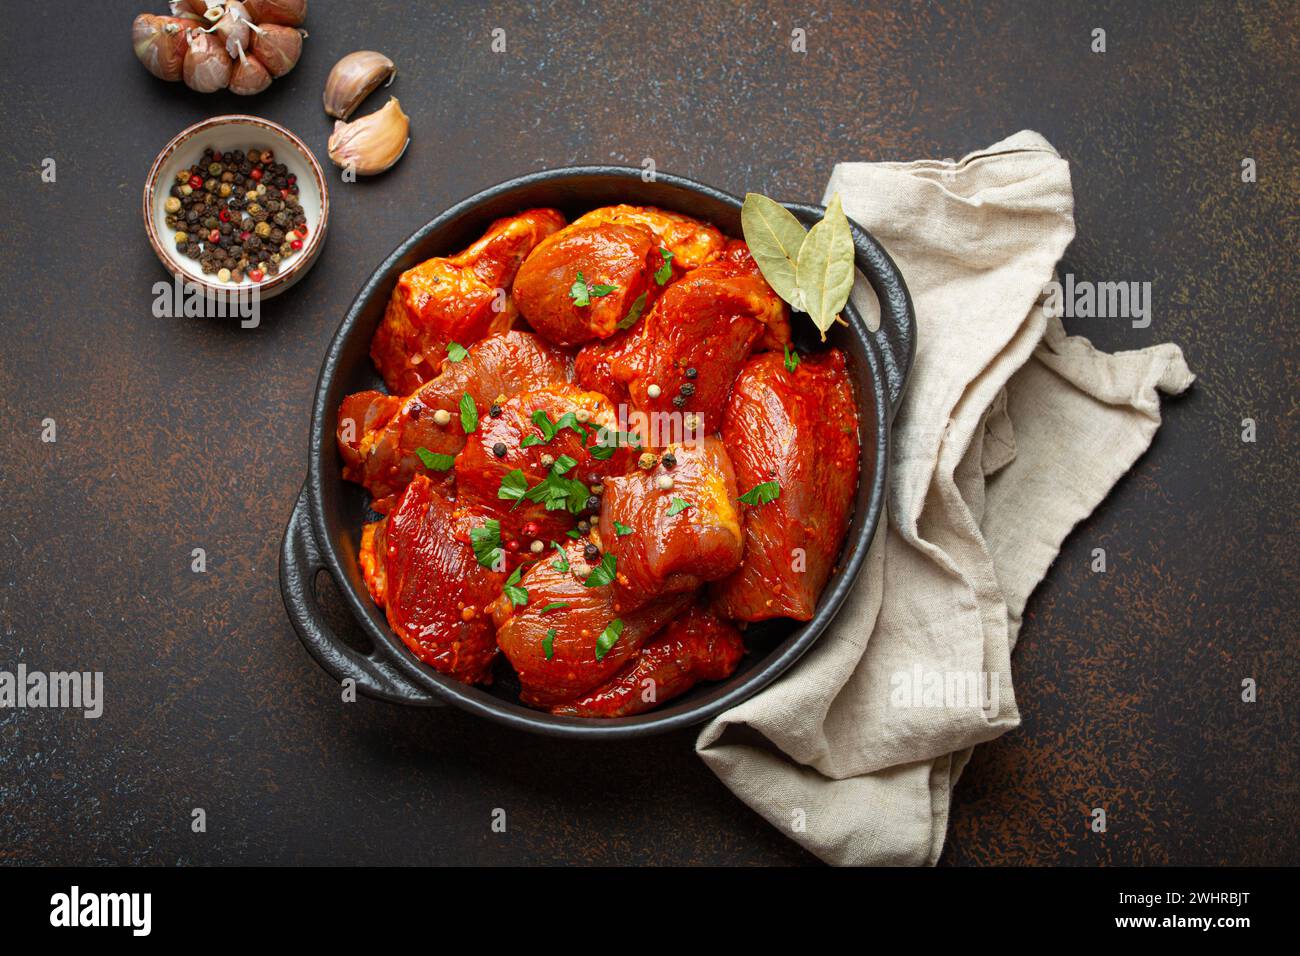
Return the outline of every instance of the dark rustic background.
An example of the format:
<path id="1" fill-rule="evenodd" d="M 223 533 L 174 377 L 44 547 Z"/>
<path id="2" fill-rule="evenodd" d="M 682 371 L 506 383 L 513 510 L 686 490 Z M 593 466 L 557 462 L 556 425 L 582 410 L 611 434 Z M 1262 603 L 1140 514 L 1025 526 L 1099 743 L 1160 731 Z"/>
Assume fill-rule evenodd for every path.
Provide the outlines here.
<path id="1" fill-rule="evenodd" d="M 779 3 L 495 4 L 312 0 L 304 61 L 257 99 L 198 95 L 151 78 L 130 53 L 130 19 L 163 1 L 28 3 L 0 40 L 3 193 L 0 197 L 0 417 L 6 438 L 0 469 L 0 668 L 104 669 L 108 702 L 98 722 L 55 711 L 0 712 L 0 861 L 186 863 L 805 863 L 813 860 L 733 798 L 692 753 L 693 734 L 599 747 L 518 735 L 452 710 L 416 711 L 364 701 L 349 706 L 294 639 L 277 590 L 277 542 L 304 475 L 309 400 L 327 340 L 366 275 L 398 242 L 453 201 L 515 174 L 577 162 L 642 162 L 737 191 L 815 202 L 835 161 L 956 157 L 1025 127 L 1043 132 L 1072 163 L 1079 235 L 1061 267 L 1082 279 L 1153 281 L 1153 325 L 1082 319 L 1069 326 L 1110 350 L 1177 341 L 1200 379 L 1187 396 L 1170 402 L 1155 447 L 1073 537 L 1031 604 L 1015 660 L 1023 727 L 977 752 L 956 793 L 946 863 L 1296 863 L 1300 858 L 1298 737 L 1296 413 L 1300 18 L 1296 4 L 969 2 L 917 6 Z M 150 286 L 163 275 L 139 224 L 139 193 L 153 155 L 179 129 L 209 114 L 249 110 L 289 125 L 323 158 L 329 129 L 319 98 L 331 63 L 354 48 L 380 48 L 400 64 L 393 92 L 413 119 L 413 145 L 390 175 L 335 190 L 330 240 L 312 274 L 263 310 L 263 327 L 152 318 Z M 1107 807 L 1109 832 L 1090 834 L 1087 811 Z M 1238 701 L 1243 677 L 1259 681 L 1259 703 Z M 509 811 L 508 835 L 489 832 L 494 807 Z M 190 808 L 206 808 L 208 833 L 190 832 Z M 1239 182 L 1244 156 L 1258 161 L 1258 183 Z M 1109 573 L 1088 570 L 1096 546 L 1109 552 Z M 190 572 L 193 547 L 207 549 L 208 573 Z M 792 28 L 807 30 L 807 54 L 789 51 Z M 57 419 L 58 443 L 39 441 L 43 418 Z M 1092 28 L 1107 29 L 1107 53 L 1090 52 Z M 493 28 L 506 30 L 508 53 L 488 51 Z M 1239 440 L 1243 417 L 1259 423 L 1256 444 Z M 57 183 L 39 181 L 44 157 L 57 160 Z"/>

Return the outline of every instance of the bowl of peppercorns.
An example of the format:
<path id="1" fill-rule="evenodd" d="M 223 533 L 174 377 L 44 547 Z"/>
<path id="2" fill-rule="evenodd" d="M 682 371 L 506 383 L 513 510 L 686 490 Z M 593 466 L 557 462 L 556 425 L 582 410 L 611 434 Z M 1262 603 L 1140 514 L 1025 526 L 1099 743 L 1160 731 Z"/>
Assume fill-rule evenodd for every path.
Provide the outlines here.
<path id="1" fill-rule="evenodd" d="M 160 261 L 175 277 L 203 288 L 208 297 L 255 292 L 262 300 L 278 294 L 296 283 L 313 265 L 325 240 L 329 213 L 328 189 L 323 171 L 308 147 L 293 132 L 269 120 L 249 115 L 225 115 L 207 119 L 182 131 L 167 144 L 153 163 L 143 193 L 143 214 L 149 241 Z"/>

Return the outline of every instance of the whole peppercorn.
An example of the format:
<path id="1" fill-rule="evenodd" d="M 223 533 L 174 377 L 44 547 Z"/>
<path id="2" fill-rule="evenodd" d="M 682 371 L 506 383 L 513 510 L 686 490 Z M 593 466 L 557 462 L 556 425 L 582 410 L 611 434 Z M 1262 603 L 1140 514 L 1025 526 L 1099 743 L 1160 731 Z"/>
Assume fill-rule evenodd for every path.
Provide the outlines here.
<path id="1" fill-rule="evenodd" d="M 680 386 L 680 391 L 683 396 L 691 396 L 695 394 L 695 386 L 688 381 Z"/>
<path id="2" fill-rule="evenodd" d="M 586 520 L 580 520 L 577 525 L 577 529 L 580 534 L 585 534 L 590 531 L 591 527 L 590 523 Z"/>
<path id="3" fill-rule="evenodd" d="M 592 543 L 588 542 L 584 547 L 584 556 L 589 564 L 595 564 L 599 562 L 600 558 L 600 550 Z"/>
<path id="4" fill-rule="evenodd" d="M 673 397 L 672 404 L 677 408 L 681 408 L 685 406 L 686 402 L 686 396 L 680 394 Z"/>
<path id="5" fill-rule="evenodd" d="M 692 380 L 696 378 L 698 373 L 696 368 L 692 367 L 688 367 L 685 371 L 685 377 Z"/>
<path id="6" fill-rule="evenodd" d="M 167 213 L 177 213 L 181 208 L 181 203 L 178 197 L 170 197 L 165 200 L 164 207 Z"/>
<path id="7" fill-rule="evenodd" d="M 496 457 L 503 458 L 507 455 L 507 446 L 502 442 L 498 442 L 493 445 L 493 452 Z"/>
<path id="8" fill-rule="evenodd" d="M 490 417 L 495 418 L 499 418 L 504 413 L 500 405 L 494 403 L 489 410 Z"/>
<path id="9" fill-rule="evenodd" d="M 677 462 L 674 454 L 670 452 L 664 454 L 661 460 L 664 466 L 670 469 L 676 466 Z"/>
<path id="10" fill-rule="evenodd" d="M 595 512 L 600 510 L 601 504 L 601 498 L 595 495 L 591 495 L 586 499 L 584 510 L 590 512 Z"/>
<path id="11" fill-rule="evenodd" d="M 648 452 L 640 454 L 638 461 L 638 465 L 641 469 L 646 470 L 652 469 L 657 464 L 657 459 L 655 455 Z"/>

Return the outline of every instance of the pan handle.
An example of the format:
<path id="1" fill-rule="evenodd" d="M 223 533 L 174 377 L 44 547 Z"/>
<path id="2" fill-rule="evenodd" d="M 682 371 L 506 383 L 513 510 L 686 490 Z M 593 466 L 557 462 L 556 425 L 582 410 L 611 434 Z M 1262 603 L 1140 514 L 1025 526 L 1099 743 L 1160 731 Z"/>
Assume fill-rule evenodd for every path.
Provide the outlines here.
<path id="1" fill-rule="evenodd" d="M 848 218 L 855 247 L 857 269 L 866 277 L 875 293 L 880 306 L 881 318 L 878 330 L 870 332 L 882 356 L 891 418 L 898 408 L 914 358 L 916 342 L 916 325 L 915 314 L 909 291 L 897 266 L 879 242 L 863 227 L 853 219 Z M 823 206 L 787 203 L 786 207 L 804 224 L 810 227 L 825 215 Z"/>
<path id="2" fill-rule="evenodd" d="M 339 681 L 352 679 L 359 690 L 367 696 L 391 702 L 420 706 L 442 706 L 446 703 L 442 698 L 413 684 L 390 664 L 374 653 L 364 654 L 347 645 L 331 629 L 325 619 L 317 598 L 315 579 L 319 571 L 326 568 L 311 523 L 307 489 L 304 485 L 296 502 L 285 532 L 281 548 L 280 575 L 282 597 L 289 617 L 302 643 L 323 669 Z"/>

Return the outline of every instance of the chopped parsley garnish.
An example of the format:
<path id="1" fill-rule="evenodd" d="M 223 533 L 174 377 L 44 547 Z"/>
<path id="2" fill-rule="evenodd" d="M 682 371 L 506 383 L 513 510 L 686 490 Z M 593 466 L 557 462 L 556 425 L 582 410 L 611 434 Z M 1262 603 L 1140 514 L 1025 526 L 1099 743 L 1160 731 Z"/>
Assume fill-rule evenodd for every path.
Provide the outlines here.
<path id="1" fill-rule="evenodd" d="M 617 536 L 623 536 L 633 533 L 633 529 L 615 520 L 614 522 L 614 526 Z"/>
<path id="2" fill-rule="evenodd" d="M 560 455 L 555 461 L 546 477 L 540 482 L 527 490 L 524 495 L 527 500 L 544 504 L 547 511 L 567 509 L 575 515 L 582 512 L 590 493 L 585 484 L 562 476 L 577 465 L 576 460 L 566 455 Z"/>
<path id="3" fill-rule="evenodd" d="M 602 426 L 598 432 L 597 443 L 591 446 L 588 450 L 592 457 L 598 460 L 609 460 L 620 445 L 626 445 L 630 447 L 639 447 L 640 440 L 638 435 L 631 433 L 625 433 Z"/>
<path id="4" fill-rule="evenodd" d="M 455 459 L 453 455 L 432 452 L 422 446 L 415 450 L 417 455 L 426 468 L 436 471 L 447 471 L 453 467 Z"/>
<path id="5" fill-rule="evenodd" d="M 563 548 L 553 540 L 550 545 L 558 552 L 558 559 L 552 563 L 551 567 L 558 572 L 564 573 L 570 570 L 569 562 Z"/>
<path id="6" fill-rule="evenodd" d="M 627 314 L 622 320 L 618 322 L 616 327 L 621 330 L 625 330 L 631 328 L 640 318 L 646 304 L 648 293 L 644 291 L 633 303 Z"/>
<path id="7" fill-rule="evenodd" d="M 668 282 L 672 274 L 672 269 L 671 262 L 673 258 L 673 253 L 662 247 L 660 251 L 664 261 L 660 268 L 655 272 L 654 277 L 657 284 L 662 286 Z"/>
<path id="8" fill-rule="evenodd" d="M 797 353 L 791 350 L 789 345 L 784 345 L 784 364 L 787 371 L 793 373 L 800 363 L 800 359 Z"/>
<path id="9" fill-rule="evenodd" d="M 581 532 L 580 532 L 575 529 L 571 529 L 565 532 L 567 538 L 576 540 L 581 538 L 582 536 Z"/>
<path id="10" fill-rule="evenodd" d="M 457 363 L 463 360 L 468 354 L 467 349 L 461 345 L 453 341 L 448 343 L 446 347 L 448 358 L 452 363 Z"/>
<path id="11" fill-rule="evenodd" d="M 501 540 L 499 519 L 487 520 L 484 525 L 471 528 L 471 542 L 477 561 L 481 565 L 495 570 L 504 559 L 504 553 Z"/>
<path id="12" fill-rule="evenodd" d="M 749 491 L 739 497 L 740 502 L 750 505 L 760 505 L 768 503 L 779 498 L 781 491 L 778 481 L 767 481 L 757 485 Z"/>
<path id="13" fill-rule="evenodd" d="M 620 638 L 623 630 L 623 622 L 616 618 L 611 621 L 598 637 L 595 650 L 596 660 L 601 660 L 610 651 Z"/>
<path id="14" fill-rule="evenodd" d="M 478 414 L 473 398 L 467 393 L 463 393 L 459 405 L 462 428 L 467 435 L 473 433 L 478 425 Z"/>
<path id="15" fill-rule="evenodd" d="M 527 479 L 522 470 L 514 469 L 502 478 L 498 492 L 498 499 L 509 500 L 517 502 L 524 497 L 527 489 Z"/>
<path id="16" fill-rule="evenodd" d="M 603 555 L 600 564 L 595 567 L 583 583 L 585 587 L 597 587 L 609 585 L 615 580 L 616 560 L 614 555 L 608 552 Z"/>
<path id="17" fill-rule="evenodd" d="M 666 514 L 669 516 L 674 516 L 689 508 L 695 507 L 693 503 L 688 502 L 680 497 L 672 497 L 670 507 Z"/>
<path id="18" fill-rule="evenodd" d="M 583 439 L 584 443 L 587 439 L 588 433 L 577 420 L 575 413 L 567 412 L 552 424 L 546 411 L 538 408 L 530 418 L 542 433 L 541 437 L 534 435 L 528 435 L 521 442 L 521 447 L 527 448 L 535 445 L 549 443 L 563 428 L 570 428 Z"/>
<path id="19" fill-rule="evenodd" d="M 616 291 L 617 286 L 606 284 L 588 284 L 580 270 L 570 290 L 570 295 L 575 305 L 582 307 L 589 306 L 591 297 L 601 297 Z"/>
<path id="20" fill-rule="evenodd" d="M 514 607 L 520 607 L 526 605 L 528 601 L 528 592 L 525 588 L 518 586 L 522 576 L 522 568 L 516 568 L 507 581 L 504 587 L 504 593 Z"/>
<path id="21" fill-rule="evenodd" d="M 569 603 L 563 602 L 550 602 L 540 610 L 539 614 L 544 615 L 550 613 L 551 611 L 563 609 L 570 607 Z"/>
<path id="22" fill-rule="evenodd" d="M 553 659 L 554 651 L 554 642 L 557 632 L 555 628 L 549 628 L 542 642 L 542 646 L 545 656 L 548 661 Z"/>

